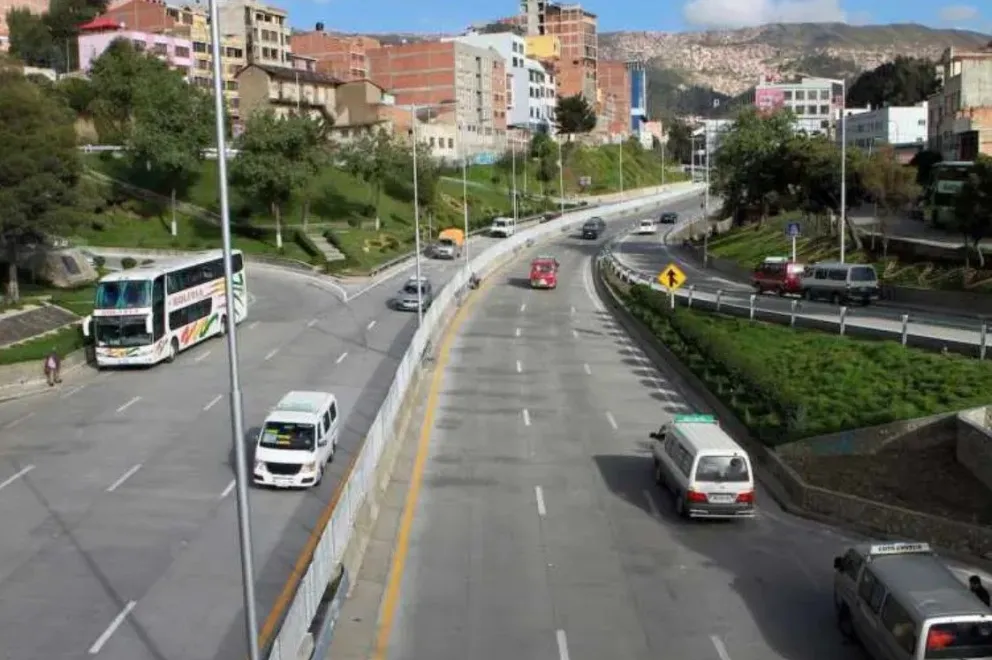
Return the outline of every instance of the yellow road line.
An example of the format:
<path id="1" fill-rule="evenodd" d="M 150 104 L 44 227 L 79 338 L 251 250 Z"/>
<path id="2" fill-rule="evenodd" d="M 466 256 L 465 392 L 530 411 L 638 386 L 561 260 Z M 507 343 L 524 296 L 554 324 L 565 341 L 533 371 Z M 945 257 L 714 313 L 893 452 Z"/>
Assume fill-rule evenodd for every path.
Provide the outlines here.
<path id="1" fill-rule="evenodd" d="M 495 272 L 490 273 L 476 292 L 459 310 L 444 333 L 430 386 L 422 425 L 419 437 L 409 488 L 393 554 L 389 577 L 381 608 L 374 650 L 372 656 L 373 660 L 385 660 L 387 653 L 407 559 L 411 532 L 430 446 L 435 414 L 446 367 L 450 356 L 450 350 L 459 329 L 477 302 L 491 285 L 500 268 Z"/>

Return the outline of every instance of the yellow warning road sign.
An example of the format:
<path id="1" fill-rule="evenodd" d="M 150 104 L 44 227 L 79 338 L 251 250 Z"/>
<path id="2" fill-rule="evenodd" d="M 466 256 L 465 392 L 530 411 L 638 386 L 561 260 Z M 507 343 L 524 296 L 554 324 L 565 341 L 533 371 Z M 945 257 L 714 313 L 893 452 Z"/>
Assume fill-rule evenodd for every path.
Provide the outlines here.
<path id="1" fill-rule="evenodd" d="M 676 290 L 683 286 L 687 278 L 681 269 L 673 263 L 667 266 L 657 275 L 657 282 L 671 292 Z"/>

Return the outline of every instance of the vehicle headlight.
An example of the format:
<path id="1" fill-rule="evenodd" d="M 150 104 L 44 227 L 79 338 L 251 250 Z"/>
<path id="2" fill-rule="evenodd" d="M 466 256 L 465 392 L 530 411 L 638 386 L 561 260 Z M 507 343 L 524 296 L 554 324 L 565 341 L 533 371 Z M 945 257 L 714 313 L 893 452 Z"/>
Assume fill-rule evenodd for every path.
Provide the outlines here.
<path id="1" fill-rule="evenodd" d="M 310 462 L 303 465 L 303 471 L 306 472 L 314 472 L 316 469 L 316 462 Z"/>
<path id="2" fill-rule="evenodd" d="M 257 461 L 255 462 L 255 466 L 254 468 L 255 472 L 264 472 L 265 470 L 265 463 L 262 461 Z"/>

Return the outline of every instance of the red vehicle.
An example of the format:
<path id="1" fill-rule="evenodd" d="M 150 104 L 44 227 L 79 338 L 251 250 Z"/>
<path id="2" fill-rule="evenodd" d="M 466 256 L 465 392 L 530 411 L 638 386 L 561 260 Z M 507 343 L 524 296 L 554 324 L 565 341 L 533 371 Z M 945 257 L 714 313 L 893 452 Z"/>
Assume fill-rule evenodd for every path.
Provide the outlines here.
<path id="1" fill-rule="evenodd" d="M 547 256 L 539 256 L 532 261 L 530 272 L 530 283 L 532 288 L 547 288 L 552 289 L 557 288 L 559 263 L 556 258 Z"/>
<path id="2" fill-rule="evenodd" d="M 758 294 L 768 291 L 781 295 L 801 293 L 801 280 L 805 265 L 792 261 L 785 257 L 768 257 L 756 267 L 752 275 L 752 285 Z"/>

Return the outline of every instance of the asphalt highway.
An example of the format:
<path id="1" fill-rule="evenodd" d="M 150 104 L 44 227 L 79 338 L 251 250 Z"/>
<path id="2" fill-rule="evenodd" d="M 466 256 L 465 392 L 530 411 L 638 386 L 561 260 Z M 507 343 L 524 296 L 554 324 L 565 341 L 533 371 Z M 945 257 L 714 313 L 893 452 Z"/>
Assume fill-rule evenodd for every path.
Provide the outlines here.
<path id="1" fill-rule="evenodd" d="M 680 290 L 681 295 L 687 293 L 690 287 L 694 287 L 694 296 L 700 299 L 714 300 L 716 291 L 721 291 L 721 301 L 743 307 L 749 306 L 753 289 L 748 282 L 736 281 L 700 267 L 664 241 L 664 231 L 654 236 L 628 234 L 621 236 L 613 246 L 613 253 L 619 262 L 631 269 L 649 275 L 659 273 L 670 264 L 675 264 L 686 274 L 686 282 Z M 848 307 L 847 324 L 886 329 L 896 333 L 901 332 L 902 315 L 909 315 L 909 334 L 934 337 L 946 341 L 980 344 L 981 320 L 974 315 L 945 313 L 884 302 L 867 306 L 853 305 Z M 823 320 L 838 321 L 839 307 L 826 301 L 799 301 L 798 311 L 803 315 Z M 794 300 L 799 300 L 794 296 L 779 297 L 767 292 L 756 299 L 757 308 L 789 314 Z"/>
<path id="2" fill-rule="evenodd" d="M 107 371 L 69 376 L 56 392 L 0 405 L 0 640 L 0 658 L 7 660 L 67 659 L 94 656 L 117 660 L 199 660 L 244 657 L 240 578 L 225 342 L 214 338 L 182 354 L 176 362 L 138 371 Z M 416 314 L 391 311 L 386 304 L 413 270 L 410 266 L 372 286 L 352 287 L 350 303 L 342 302 L 340 288 L 315 279 L 267 268 L 248 266 L 249 313 L 238 334 L 248 448 L 269 407 L 290 389 L 320 389 L 336 393 L 347 422 L 336 460 L 319 488 L 306 492 L 250 491 L 260 618 L 268 613 L 324 504 L 329 500 L 345 466 L 379 407 L 416 325 Z M 460 266 L 460 262 L 424 261 L 424 272 L 440 287 Z M 489 238 L 473 242 L 480 249 Z"/>
<path id="3" fill-rule="evenodd" d="M 97 657 L 112 660 L 224 660 L 246 657 L 243 621 L 225 343 L 218 337 L 182 353 L 176 362 L 147 369 L 73 373 L 53 392 L 0 405 L 0 634 L 2 660 L 55 660 Z M 416 326 L 416 314 L 392 311 L 388 303 L 415 267 L 411 262 L 370 283 L 343 284 L 262 266 L 248 265 L 249 312 L 238 333 L 248 459 L 258 427 L 271 406 L 289 389 L 314 389 L 335 392 L 345 416 L 345 428 L 335 460 L 319 487 L 303 493 L 250 489 L 259 618 L 265 618 L 383 399 Z M 460 261 L 423 260 L 423 272 L 438 289 L 462 266 Z M 480 237 L 470 240 L 470 256 L 499 240 Z"/>
<path id="4" fill-rule="evenodd" d="M 435 408 L 431 438 L 387 652 L 389 660 L 504 660 L 508 658 L 555 658 L 562 660 L 689 658 L 696 660 L 861 660 L 861 650 L 844 644 L 834 625 L 832 607 L 832 558 L 854 539 L 840 531 L 785 514 L 759 489 L 757 519 L 724 524 L 683 523 L 674 516 L 672 499 L 653 483 L 648 434 L 676 413 L 701 409 L 694 397 L 656 369 L 603 308 L 592 286 L 590 264 L 600 245 L 570 236 L 540 250 L 555 254 L 561 263 L 559 288 L 533 292 L 527 285 L 527 254 L 492 282 L 454 340 Z"/>

